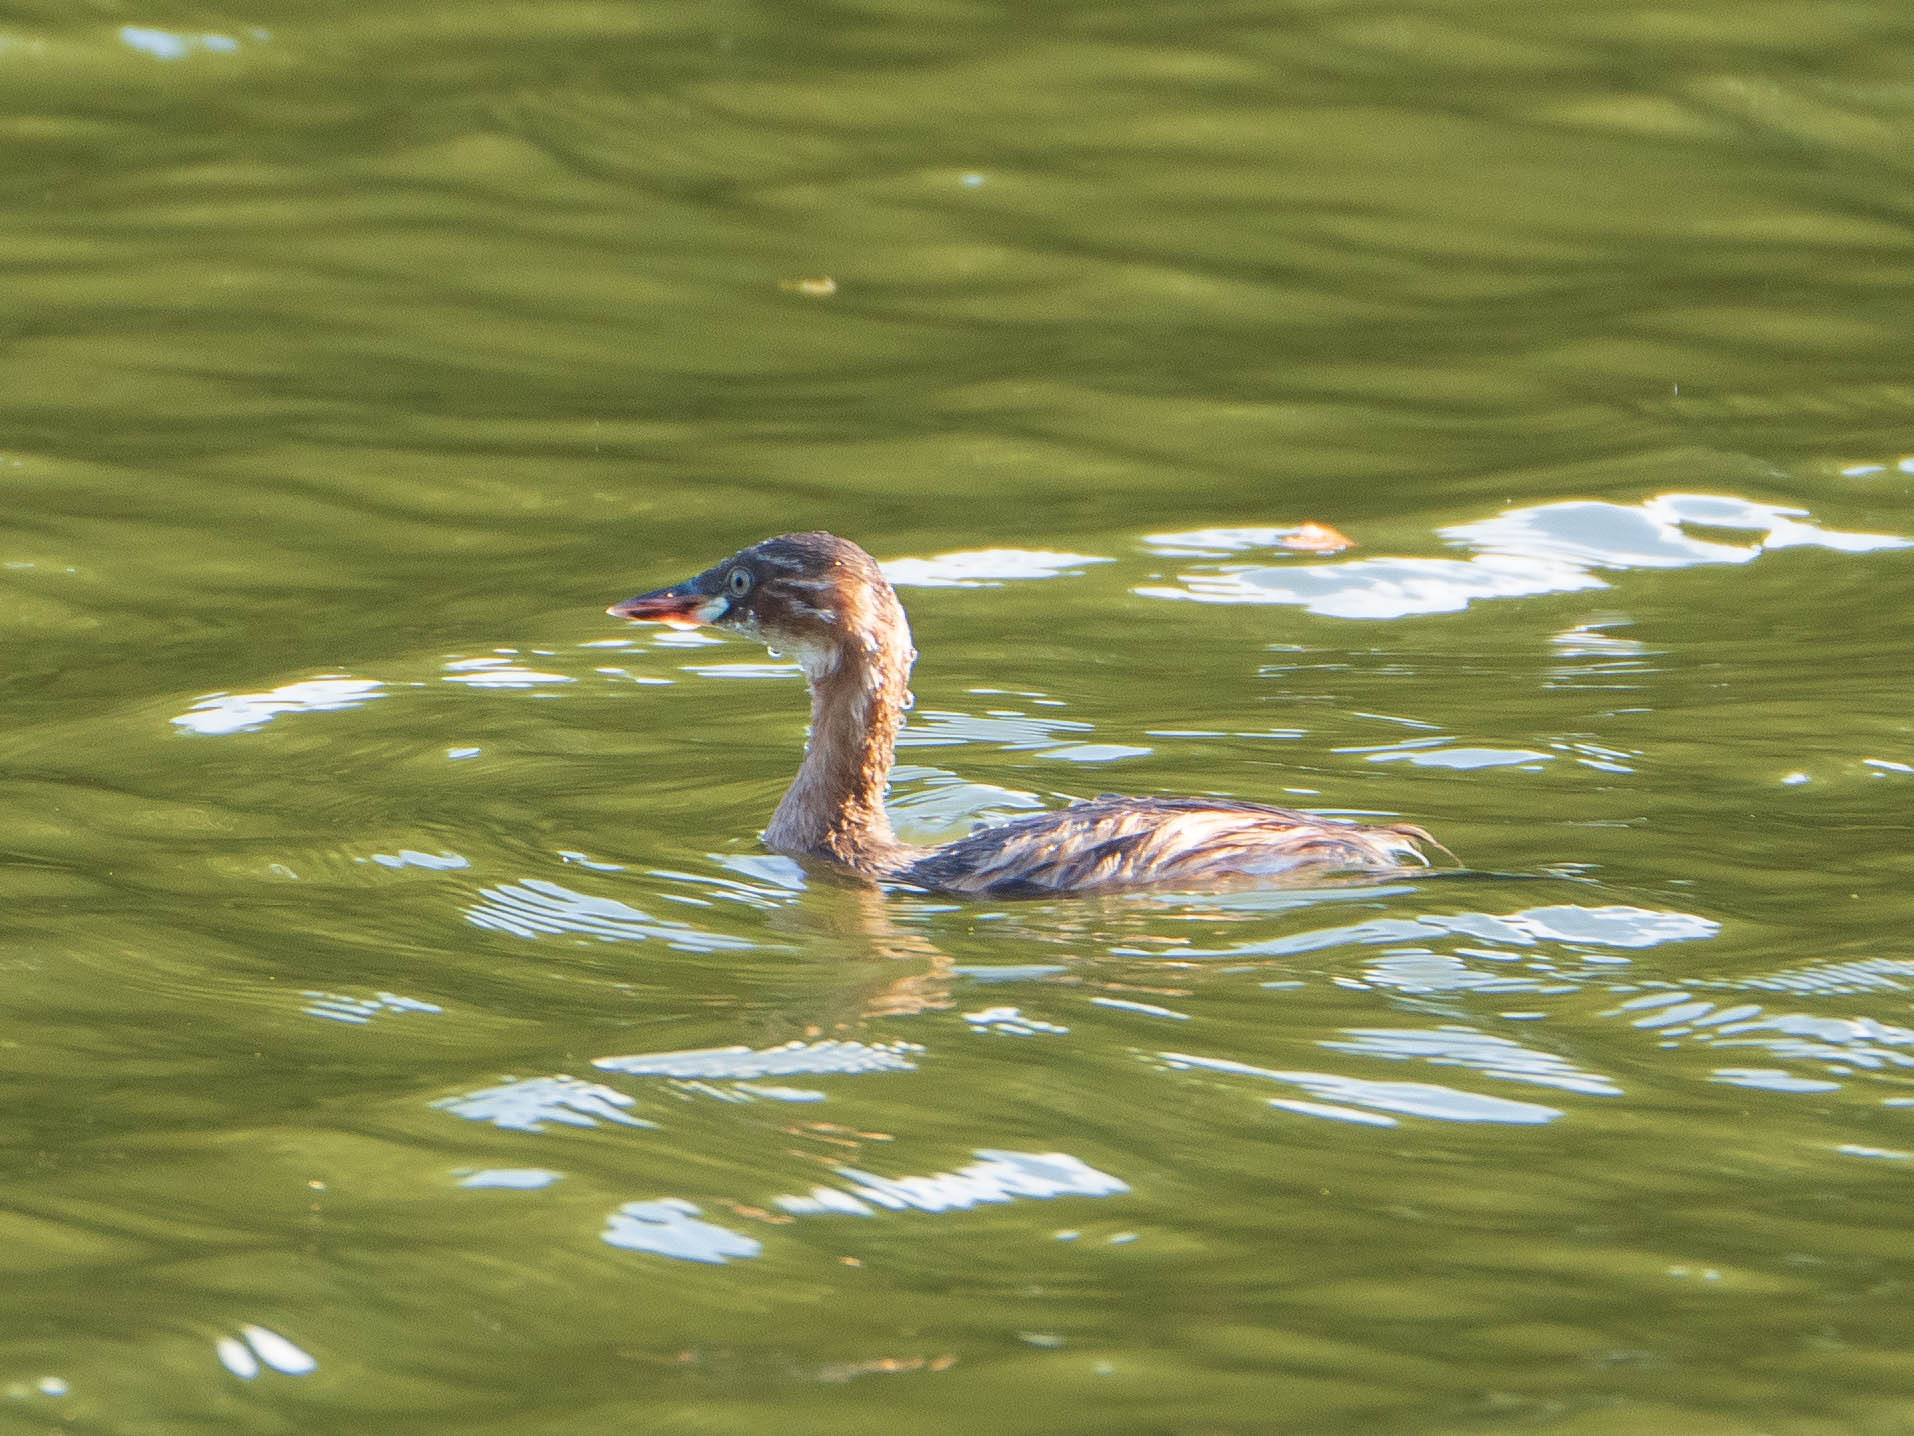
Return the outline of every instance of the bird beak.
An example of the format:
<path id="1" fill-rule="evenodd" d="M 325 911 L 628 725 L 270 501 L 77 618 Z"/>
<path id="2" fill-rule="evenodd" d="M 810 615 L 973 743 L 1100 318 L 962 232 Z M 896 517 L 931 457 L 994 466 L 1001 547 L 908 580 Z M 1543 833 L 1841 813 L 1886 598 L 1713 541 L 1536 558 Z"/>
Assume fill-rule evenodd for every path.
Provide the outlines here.
<path id="1" fill-rule="evenodd" d="M 714 596 L 698 589 L 695 582 L 677 585 L 633 597 L 611 606 L 605 611 L 612 616 L 638 622 L 659 622 L 678 629 L 690 629 L 716 621 L 729 609 L 729 600 L 722 595 Z"/>

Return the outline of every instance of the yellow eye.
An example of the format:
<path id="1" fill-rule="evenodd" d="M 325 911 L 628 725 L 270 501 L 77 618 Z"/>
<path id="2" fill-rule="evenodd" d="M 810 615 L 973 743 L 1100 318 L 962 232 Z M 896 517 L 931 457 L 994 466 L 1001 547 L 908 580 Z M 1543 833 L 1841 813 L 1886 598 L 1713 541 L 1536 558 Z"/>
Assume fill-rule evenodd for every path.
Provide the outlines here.
<path id="1" fill-rule="evenodd" d="M 732 596 L 742 597 L 750 591 L 753 585 L 753 579 L 751 574 L 743 568 L 737 568 L 732 571 L 728 578 L 727 587 Z"/>

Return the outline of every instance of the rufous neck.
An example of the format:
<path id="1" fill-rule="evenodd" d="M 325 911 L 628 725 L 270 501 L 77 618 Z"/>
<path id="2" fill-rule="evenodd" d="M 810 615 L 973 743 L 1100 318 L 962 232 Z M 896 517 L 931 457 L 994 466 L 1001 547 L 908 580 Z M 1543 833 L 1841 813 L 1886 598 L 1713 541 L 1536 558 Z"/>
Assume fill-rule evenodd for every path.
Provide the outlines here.
<path id="1" fill-rule="evenodd" d="M 906 630 L 902 643 L 848 641 L 831 650 L 801 654 L 812 697 L 811 725 L 802 764 L 765 833 L 766 844 L 779 851 L 823 856 L 863 871 L 879 871 L 898 848 L 884 805 L 884 795 L 893 762 L 896 739 L 908 701 L 908 676 L 912 654 Z"/>

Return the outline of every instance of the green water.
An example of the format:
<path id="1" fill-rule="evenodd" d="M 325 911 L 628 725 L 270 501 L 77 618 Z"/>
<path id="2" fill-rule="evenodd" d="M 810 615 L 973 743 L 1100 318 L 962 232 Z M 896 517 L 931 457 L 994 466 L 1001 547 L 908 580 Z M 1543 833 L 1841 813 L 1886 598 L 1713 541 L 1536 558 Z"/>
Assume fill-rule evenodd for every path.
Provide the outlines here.
<path id="1" fill-rule="evenodd" d="M 1912 22 L 1899 4 L 437 5 L 378 6 L 13 6 L 0 25 L 0 621 L 7 644 L 0 834 L 0 1429 L 28 1432 L 1906 1432 L 1914 1429 L 1914 865 L 1908 609 L 1914 599 Z M 1426 823 L 1472 871 L 1372 887 L 968 906 L 821 881 L 756 847 L 804 735 L 801 681 L 758 648 L 623 628 L 601 609 L 782 529 L 835 528 L 894 565 L 922 654 L 893 805 L 914 839 L 1095 792 L 1206 792 Z M 1359 546 L 1327 556 L 1281 546 L 1301 522 L 1331 523 Z"/>

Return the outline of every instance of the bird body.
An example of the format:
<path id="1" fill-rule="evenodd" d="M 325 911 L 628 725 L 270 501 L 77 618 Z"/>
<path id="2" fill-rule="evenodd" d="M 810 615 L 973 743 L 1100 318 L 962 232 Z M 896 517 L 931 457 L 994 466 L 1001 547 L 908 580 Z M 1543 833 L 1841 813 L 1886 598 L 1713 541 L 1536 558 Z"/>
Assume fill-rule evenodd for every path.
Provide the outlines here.
<path id="1" fill-rule="evenodd" d="M 745 549 L 688 581 L 623 601 L 607 610 L 616 617 L 686 626 L 706 624 L 744 634 L 798 660 L 813 700 L 810 731 L 800 769 L 763 834 L 768 848 L 795 856 L 820 858 L 867 880 L 896 881 L 958 896 L 1021 897 L 1173 886 L 1206 888 L 1304 873 L 1399 870 L 1428 864 L 1417 843 L 1437 844 L 1414 824 L 1369 825 L 1232 799 L 1103 797 L 984 828 L 937 848 L 901 843 L 894 834 L 883 801 L 916 655 L 904 610 L 875 561 L 861 547 L 826 532 L 781 535 Z"/>
<path id="2" fill-rule="evenodd" d="M 902 874 L 906 881 L 937 890 L 996 898 L 1154 886 L 1215 887 L 1245 880 L 1272 878 L 1301 869 L 1341 871 L 1424 864 L 1414 841 L 1428 836 L 1415 825 L 1362 825 L 1267 805 L 1208 797 L 1144 798 L 1104 795 L 1069 807 L 984 828 L 915 859 Z"/>

